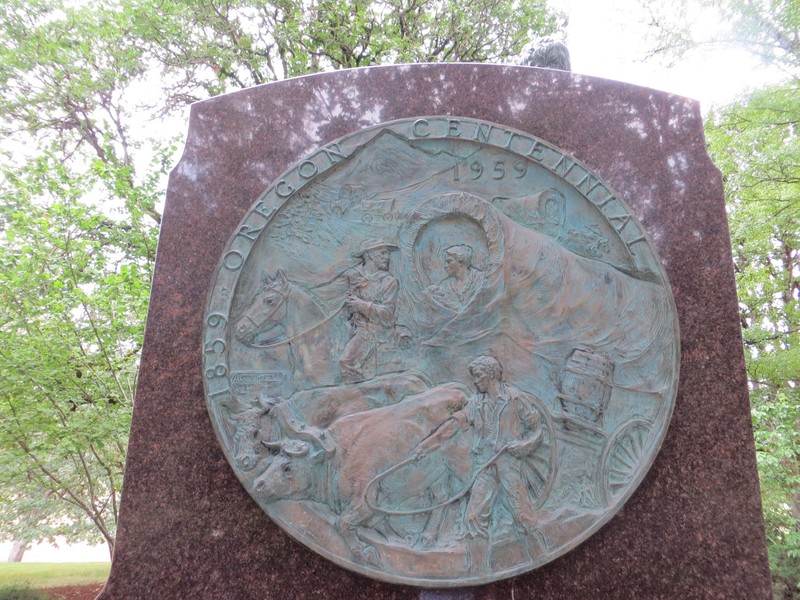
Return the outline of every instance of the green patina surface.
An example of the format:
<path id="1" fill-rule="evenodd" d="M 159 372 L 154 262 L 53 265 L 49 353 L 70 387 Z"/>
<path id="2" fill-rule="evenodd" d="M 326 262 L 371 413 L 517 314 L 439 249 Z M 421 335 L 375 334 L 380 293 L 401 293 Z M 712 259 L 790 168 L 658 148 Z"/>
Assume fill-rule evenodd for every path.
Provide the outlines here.
<path id="1" fill-rule="evenodd" d="M 624 203 L 585 166 L 542 139 L 495 124 L 463 118 L 422 117 L 365 129 L 318 150 L 277 179 L 248 213 L 221 258 L 205 318 L 204 367 L 207 402 L 220 442 L 243 485 L 273 519 L 299 540 L 343 566 L 384 580 L 428 586 L 466 585 L 503 578 L 535 568 L 570 550 L 608 521 L 639 485 L 665 436 L 676 394 L 679 358 L 677 318 L 669 284 L 645 231 Z"/>

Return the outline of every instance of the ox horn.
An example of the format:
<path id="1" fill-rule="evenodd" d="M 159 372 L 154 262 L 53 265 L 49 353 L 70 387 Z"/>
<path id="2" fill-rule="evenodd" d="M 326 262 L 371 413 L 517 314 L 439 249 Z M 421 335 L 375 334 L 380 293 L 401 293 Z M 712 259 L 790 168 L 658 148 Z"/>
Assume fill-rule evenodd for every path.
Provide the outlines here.
<path id="1" fill-rule="evenodd" d="M 271 396 L 266 394 L 262 394 L 258 396 L 257 401 L 261 407 L 265 412 L 267 414 L 277 405 L 282 402 L 282 398 L 278 397 Z"/>
<path id="2" fill-rule="evenodd" d="M 308 455 L 311 446 L 306 442 L 301 440 L 288 440 L 283 444 L 282 451 L 289 456 L 296 457 L 302 457 Z"/>

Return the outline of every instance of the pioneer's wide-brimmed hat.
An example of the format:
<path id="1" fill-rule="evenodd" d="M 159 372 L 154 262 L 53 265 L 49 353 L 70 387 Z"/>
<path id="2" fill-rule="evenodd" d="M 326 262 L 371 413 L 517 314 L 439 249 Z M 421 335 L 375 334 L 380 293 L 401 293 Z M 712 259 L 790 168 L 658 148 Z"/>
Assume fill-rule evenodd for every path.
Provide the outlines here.
<path id="1" fill-rule="evenodd" d="M 399 250 L 398 246 L 382 238 L 367 238 L 361 242 L 359 250 L 351 254 L 355 258 L 362 258 L 364 254 L 372 250 L 383 248 L 388 248 L 392 250 Z"/>

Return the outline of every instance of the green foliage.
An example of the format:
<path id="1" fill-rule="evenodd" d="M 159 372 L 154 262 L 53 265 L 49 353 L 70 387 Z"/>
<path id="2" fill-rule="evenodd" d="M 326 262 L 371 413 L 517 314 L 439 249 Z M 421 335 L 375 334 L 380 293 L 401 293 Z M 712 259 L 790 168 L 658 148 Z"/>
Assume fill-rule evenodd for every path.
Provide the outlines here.
<path id="1" fill-rule="evenodd" d="M 800 415 L 800 243 L 800 140 L 797 135 L 800 124 L 800 82 L 792 81 L 783 85 L 759 91 L 737 103 L 711 114 L 707 123 L 707 136 L 712 157 L 724 174 L 748 373 L 751 389 L 750 394 L 770 558 L 773 571 L 791 587 L 800 585 Z"/>
<path id="2" fill-rule="evenodd" d="M 0 420 L 0 538 L 29 542 L 64 534 L 70 539 L 106 540 L 113 549 L 118 502 L 160 214 L 167 168 L 176 151 L 169 141 L 145 138 L 146 124 L 183 109 L 188 103 L 238 88 L 329 69 L 404 62 L 505 60 L 517 55 L 532 38 L 554 32 L 558 16 L 547 9 L 545 0 L 277 0 L 227 0 L 159 2 L 152 0 L 7 0 L 0 16 L 0 134 L 4 139 L 0 176 Z"/>
<path id="3" fill-rule="evenodd" d="M 797 0 L 683 0 L 672 3 L 665 3 L 655 0 L 640 0 L 647 11 L 654 38 L 652 55 L 666 57 L 674 61 L 699 48 L 714 47 L 743 48 L 767 64 L 784 69 L 790 77 L 800 78 L 800 4 Z M 713 32 L 708 29 L 708 23 L 713 23 Z"/>
<path id="4" fill-rule="evenodd" d="M 173 105 L 248 86 L 326 70 L 394 63 L 505 60 L 518 54 L 534 35 L 546 35 L 556 30 L 556 16 L 547 10 L 545 0 L 477 0 L 470 2 L 451 0 L 284 0 L 266 3 L 262 0 L 198 2 L 184 0 L 167 5 L 151 0 L 124 3 L 134 34 L 140 38 L 147 52 L 163 69 L 164 93 Z"/>
<path id="5" fill-rule="evenodd" d="M 26 541 L 63 535 L 71 539 L 106 540 L 112 548 L 125 451 L 154 252 L 155 222 L 124 208 L 102 211 L 86 202 L 89 195 L 117 190 L 117 173 L 93 164 L 85 173 L 74 173 L 51 153 L 44 153 L 25 167 L 6 174 L 0 188 L 0 204 L 4 238 L 0 244 L 0 260 L 3 276 L 0 286 L 0 367 L 5 375 L 0 396 L 0 510 L 0 535 Z"/>

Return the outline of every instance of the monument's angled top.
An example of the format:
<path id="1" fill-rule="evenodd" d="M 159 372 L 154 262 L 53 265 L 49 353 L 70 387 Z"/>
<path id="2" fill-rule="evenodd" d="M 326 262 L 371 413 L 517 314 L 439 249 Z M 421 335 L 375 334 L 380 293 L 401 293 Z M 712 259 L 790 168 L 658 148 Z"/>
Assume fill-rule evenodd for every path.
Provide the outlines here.
<path id="1" fill-rule="evenodd" d="M 480 62 L 461 62 L 457 63 L 404 63 L 388 65 L 375 65 L 306 74 L 290 78 L 269 82 L 230 92 L 192 103 L 191 107 L 201 106 L 225 98 L 267 87 L 277 87 L 291 85 L 290 82 L 312 81 L 318 78 L 340 77 L 353 78 L 366 76 L 377 71 L 387 71 L 407 75 L 413 75 L 417 72 L 434 74 L 438 71 L 464 70 L 477 76 L 487 70 L 498 70 L 510 76 L 518 76 L 531 69 L 551 75 L 553 83 L 560 81 L 573 81 L 585 85 L 597 84 L 623 86 L 635 89 L 648 90 L 658 94 L 666 94 L 677 99 L 700 105 L 698 100 L 666 90 L 622 81 L 596 75 L 590 75 L 579 72 L 555 68 L 522 64 L 517 65 L 513 64 Z"/>
<path id="2" fill-rule="evenodd" d="M 560 126 L 564 134 L 542 136 L 580 159 L 587 147 L 570 146 L 570 130 L 577 125 L 593 130 L 599 128 L 617 128 L 623 136 L 632 131 L 652 144 L 662 144 L 670 130 L 693 136 L 691 146 L 702 141 L 702 119 L 699 105 L 696 101 L 666 92 L 582 74 L 534 67 L 477 63 L 433 63 L 366 67 L 314 74 L 265 84 L 215 97 L 192 105 L 190 116 L 191 124 L 185 150 L 190 153 L 195 142 L 207 144 L 203 136 L 237 136 L 243 148 L 258 142 L 253 138 L 298 116 L 303 124 L 280 134 L 281 144 L 297 158 L 310 152 L 322 142 L 330 130 L 335 138 L 353 132 L 344 123 L 356 123 L 364 127 L 395 119 L 424 114 L 457 115 L 485 119 L 499 107 L 506 124 L 524 129 L 527 118 L 554 124 L 560 120 L 543 117 L 551 111 L 564 116 Z M 410 110 L 423 103 L 427 110 Z M 502 97 L 502 105 L 494 106 L 497 97 Z M 710 165 L 708 157 L 697 158 Z M 595 141 L 603 139 L 599 131 Z"/>
<path id="3" fill-rule="evenodd" d="M 192 106 L 190 129 L 182 157 L 172 176 L 195 179 L 218 144 L 235 146 L 247 157 L 241 164 L 227 164 L 214 174 L 238 189 L 253 184 L 262 191 L 292 163 L 330 141 L 359 129 L 398 119 L 431 115 L 448 115 L 487 120 L 521 130 L 548 141 L 593 169 L 612 189 L 623 190 L 623 201 L 630 201 L 635 194 L 647 206 L 654 206 L 659 197 L 688 192 L 678 184 L 688 161 L 714 169 L 706 152 L 699 104 L 685 98 L 624 83 L 555 70 L 521 66 L 461 63 L 457 64 L 420 64 L 370 67 L 319 74 L 267 84 L 210 99 Z M 674 176 L 655 182 L 651 176 L 666 161 Z M 212 190 L 207 185 L 199 192 L 205 196 L 204 207 L 218 200 L 206 194 Z M 647 225 L 649 209 L 637 215 Z M 636 153 L 621 152 L 624 147 L 639 147 Z"/>

